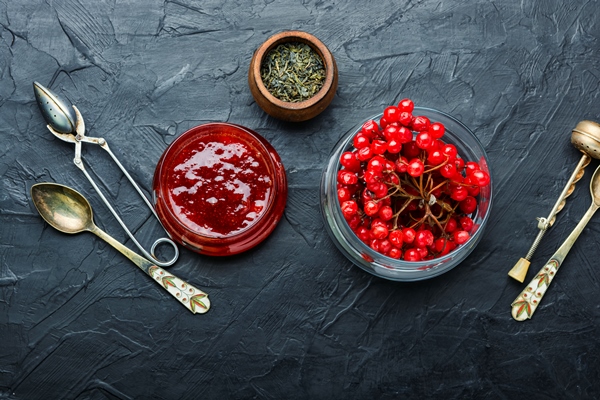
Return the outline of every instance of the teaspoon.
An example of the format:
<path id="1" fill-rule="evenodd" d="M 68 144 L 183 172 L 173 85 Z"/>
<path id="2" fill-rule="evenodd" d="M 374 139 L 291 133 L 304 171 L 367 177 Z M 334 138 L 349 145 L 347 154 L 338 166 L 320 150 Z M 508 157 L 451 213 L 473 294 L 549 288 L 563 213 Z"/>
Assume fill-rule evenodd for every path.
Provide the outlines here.
<path id="1" fill-rule="evenodd" d="M 85 197 L 73 189 L 63 185 L 51 183 L 40 183 L 32 186 L 31 193 L 34 205 L 44 220 L 55 229 L 68 234 L 74 234 L 86 231 L 90 232 L 98 236 L 124 255 L 158 283 L 193 313 L 205 313 L 210 307 L 210 302 L 207 294 L 184 281 L 137 254 L 97 227 L 93 221 L 93 214 L 91 206 Z"/>
<path id="2" fill-rule="evenodd" d="M 571 248 L 593 215 L 600 207 L 600 166 L 595 171 L 591 179 L 590 188 L 592 203 L 580 221 L 571 233 L 550 259 L 527 286 L 512 303 L 512 315 L 515 320 L 519 321 L 523 321 L 531 318 L 552 281 Z"/>

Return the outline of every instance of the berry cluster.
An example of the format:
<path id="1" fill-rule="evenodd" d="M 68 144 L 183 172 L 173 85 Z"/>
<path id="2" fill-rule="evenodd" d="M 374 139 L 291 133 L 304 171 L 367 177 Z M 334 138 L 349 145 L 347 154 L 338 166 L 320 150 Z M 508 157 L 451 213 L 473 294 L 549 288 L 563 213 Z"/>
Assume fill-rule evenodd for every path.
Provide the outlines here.
<path id="1" fill-rule="evenodd" d="M 404 99 L 396 106 L 386 107 L 380 121 L 368 120 L 353 138 L 353 150 L 344 152 L 340 158 L 341 167 L 337 176 L 337 193 L 343 215 L 351 228 L 359 238 L 377 252 L 392 258 L 413 261 L 429 260 L 446 254 L 467 241 L 473 229 L 473 221 L 470 216 L 476 211 L 478 204 L 477 197 L 481 188 L 490 184 L 490 175 L 475 162 L 465 161 L 459 155 L 456 147 L 443 141 L 445 126 L 438 122 L 431 122 L 426 116 L 413 116 L 414 104 L 411 99 Z"/>

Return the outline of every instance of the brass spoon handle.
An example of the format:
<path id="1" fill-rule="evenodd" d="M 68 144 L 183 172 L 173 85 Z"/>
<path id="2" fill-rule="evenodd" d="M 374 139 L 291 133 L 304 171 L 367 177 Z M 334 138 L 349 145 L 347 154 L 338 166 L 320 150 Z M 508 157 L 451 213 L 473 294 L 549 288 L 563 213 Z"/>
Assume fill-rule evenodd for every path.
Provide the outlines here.
<path id="1" fill-rule="evenodd" d="M 538 224 L 539 232 L 525 257 L 520 259 L 513 268 L 509 271 L 508 275 L 514 279 L 522 283 L 525 279 L 531 258 L 537 249 L 545 233 L 554 223 L 557 215 L 564 207 L 567 199 L 573 192 L 575 188 L 575 184 L 582 178 L 585 172 L 584 170 L 591 161 L 590 157 L 584 153 L 569 179 L 565 185 L 555 204 L 549 214 L 547 218 L 538 218 Z"/>
<path id="2" fill-rule="evenodd" d="M 588 166 L 591 161 L 591 157 L 584 153 L 581 158 L 575 169 L 565 186 L 558 199 L 556 203 L 552 209 L 547 219 L 547 223 L 548 227 L 553 225 L 555 221 L 557 215 L 564 207 L 566 202 L 566 198 L 570 196 L 573 192 L 575 188 L 575 184 L 580 180 L 581 180 L 585 173 L 584 169 Z"/>
<path id="3" fill-rule="evenodd" d="M 158 283 L 190 311 L 195 314 L 196 313 L 202 314 L 208 311 L 210 307 L 210 301 L 207 294 L 172 274 L 159 267 L 131 250 L 99 228 L 94 225 L 89 231 L 105 241 L 128 258 L 141 269 Z"/>
<path id="4" fill-rule="evenodd" d="M 594 214 L 600 207 L 593 202 L 578 224 L 563 243 L 551 257 L 549 261 L 544 265 L 538 273 L 513 302 L 511 314 L 515 320 L 520 321 L 530 319 L 550 285 L 568 253 L 588 222 Z"/>

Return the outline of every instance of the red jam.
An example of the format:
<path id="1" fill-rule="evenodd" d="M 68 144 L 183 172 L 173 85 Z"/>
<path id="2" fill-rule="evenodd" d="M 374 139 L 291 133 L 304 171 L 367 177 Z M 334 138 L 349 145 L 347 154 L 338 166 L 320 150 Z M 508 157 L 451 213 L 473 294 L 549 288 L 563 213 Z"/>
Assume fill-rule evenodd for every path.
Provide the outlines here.
<path id="1" fill-rule="evenodd" d="M 285 172 L 278 155 L 268 142 L 257 134 L 245 128 L 225 123 L 213 123 L 195 127 L 178 138 L 163 154 L 155 172 L 154 185 L 157 212 L 165 227 L 175 240 L 197 252 L 215 255 L 228 255 L 247 250 L 266 238 L 275 227 L 283 212 L 287 195 Z"/>
<path id="2" fill-rule="evenodd" d="M 175 159 L 173 175 L 166 184 L 173 210 L 179 219 L 191 229 L 203 234 L 217 237 L 235 234 L 251 225 L 264 212 L 273 183 L 269 175 L 269 171 L 260 154 L 239 139 L 217 133 L 201 136 L 188 147 L 182 150 Z"/>

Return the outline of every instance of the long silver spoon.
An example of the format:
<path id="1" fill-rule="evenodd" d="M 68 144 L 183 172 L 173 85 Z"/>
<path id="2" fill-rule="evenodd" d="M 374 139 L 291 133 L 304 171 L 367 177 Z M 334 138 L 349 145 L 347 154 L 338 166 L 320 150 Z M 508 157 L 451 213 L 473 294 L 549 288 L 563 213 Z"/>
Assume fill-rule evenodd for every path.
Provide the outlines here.
<path id="1" fill-rule="evenodd" d="M 93 233 L 105 241 L 129 259 L 157 282 L 188 309 L 193 313 L 206 313 L 210 307 L 210 302 L 207 294 L 163 269 L 132 251 L 96 226 L 93 221 L 93 214 L 91 206 L 85 197 L 70 187 L 53 183 L 40 183 L 32 186 L 31 195 L 34 205 L 44 220 L 55 229 L 68 234 L 74 234 L 86 231 Z"/>
<path id="2" fill-rule="evenodd" d="M 598 167 L 591 178 L 590 189 L 592 199 L 592 203 L 589 208 L 580 221 L 571 233 L 550 259 L 527 286 L 513 302 L 511 314 L 516 321 L 523 321 L 531 318 L 552 281 L 571 248 L 593 215 L 600 207 L 600 167 Z"/>

